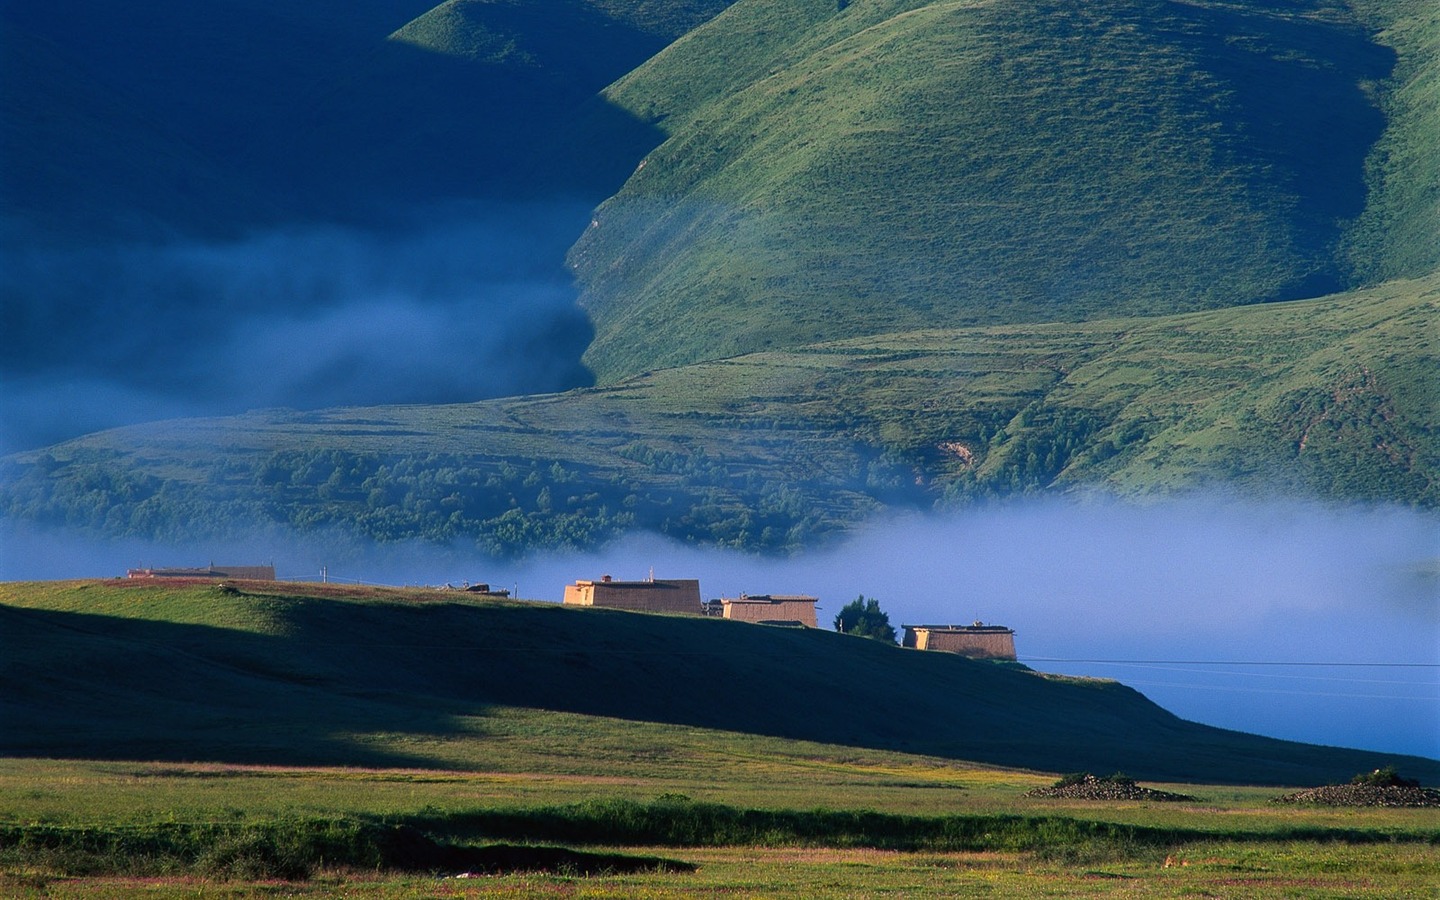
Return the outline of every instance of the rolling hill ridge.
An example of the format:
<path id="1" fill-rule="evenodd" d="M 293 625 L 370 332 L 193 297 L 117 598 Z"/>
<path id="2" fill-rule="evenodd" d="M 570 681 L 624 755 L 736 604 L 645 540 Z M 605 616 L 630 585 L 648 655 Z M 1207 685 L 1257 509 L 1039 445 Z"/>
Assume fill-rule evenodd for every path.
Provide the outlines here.
<path id="1" fill-rule="evenodd" d="M 466 602 L 432 591 L 365 590 L 299 584 L 153 585 L 111 581 L 0 585 L 4 676 L 14 687 L 0 701 L 10 723 L 0 740 L 6 754 L 88 758 L 444 767 L 485 761 L 488 743 L 507 741 L 505 710 L 530 710 L 529 728 L 547 729 L 547 713 L 583 729 L 592 718 L 668 724 L 650 753 L 678 752 L 698 727 L 1055 771 L 1122 769 L 1140 777 L 1237 783 L 1312 783 L 1395 762 L 1377 754 L 1285 742 L 1184 722 L 1117 683 L 1045 677 L 1026 670 L 809 629 L 780 629 L 721 620 L 578 609 L 522 602 Z M 1433 778 L 1435 762 L 1407 757 L 1405 769 Z"/>

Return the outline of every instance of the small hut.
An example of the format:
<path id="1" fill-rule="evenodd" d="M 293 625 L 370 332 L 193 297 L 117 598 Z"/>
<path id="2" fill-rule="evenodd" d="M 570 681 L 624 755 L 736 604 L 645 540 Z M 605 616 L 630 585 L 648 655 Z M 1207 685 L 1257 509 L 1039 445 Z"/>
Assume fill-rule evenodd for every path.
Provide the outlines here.
<path id="1" fill-rule="evenodd" d="M 566 586 L 563 601 L 565 605 L 588 606 L 634 611 L 665 612 L 700 615 L 702 611 L 698 579 L 650 579 L 642 581 L 617 581 L 606 575 L 599 580 L 581 580 Z"/>
<path id="2" fill-rule="evenodd" d="M 802 595 L 742 595 L 738 598 L 720 598 L 724 618 L 762 624 L 781 624 L 817 627 L 816 608 L 819 598 Z"/>
<path id="3" fill-rule="evenodd" d="M 971 658 L 1013 660 L 1017 658 L 1014 642 L 1014 631 L 1006 626 L 990 625 L 977 621 L 970 625 L 904 625 L 903 646 L 923 650 L 932 650 L 958 653 Z"/>

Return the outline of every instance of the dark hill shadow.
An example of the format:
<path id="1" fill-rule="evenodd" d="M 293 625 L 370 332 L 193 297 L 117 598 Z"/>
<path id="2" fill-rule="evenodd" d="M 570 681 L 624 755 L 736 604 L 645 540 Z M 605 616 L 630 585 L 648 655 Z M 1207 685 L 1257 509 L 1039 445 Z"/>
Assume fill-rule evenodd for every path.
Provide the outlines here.
<path id="1" fill-rule="evenodd" d="M 1313 297 L 1348 289 L 1334 251 L 1344 225 L 1364 211 L 1367 195 L 1365 160 L 1386 126 L 1386 118 L 1367 89 L 1389 78 L 1398 59 L 1394 50 L 1377 43 L 1358 25 L 1301 16 L 1302 9 L 1274 10 L 1261 3 L 1252 8 L 1163 2 L 1163 26 L 1154 35 L 1198 62 L 1213 79 L 1214 120 L 1223 124 L 1232 164 L 1246 168 L 1258 193 L 1278 187 L 1295 202 L 1287 217 L 1297 225 L 1291 239 L 1304 257 L 1316 261 L 1316 269 L 1267 300 Z"/>
<path id="2" fill-rule="evenodd" d="M 412 734 L 449 734 L 455 729 L 448 711 L 398 704 L 394 695 L 367 696 L 343 685 L 343 673 L 329 672 L 305 658 L 289 640 L 202 626 L 0 606 L 0 723 L 0 754 L 19 756 L 182 761 L 217 760 L 256 764 L 269 763 L 394 766 L 415 765 L 422 760 L 357 745 L 343 737 L 349 733 L 394 730 Z"/>
<path id="3" fill-rule="evenodd" d="M 430 51 L 386 37 L 434 5 L 427 0 L 348 3 L 320 0 L 281 10 L 234 0 L 199 5 L 158 0 L 120 6 L 51 4 L 20 0 L 0 9 L 0 47 L 7 62 L 6 106 L 32 113 L 3 122 L 6 155 L 27 165 L 24 179 L 12 172 L 4 183 L 11 212 L 87 209 L 89 218 L 68 223 L 80 238 L 95 238 L 105 211 L 126 237 L 146 219 L 195 237 L 234 237 L 262 228 L 306 221 L 382 224 L 397 210 L 465 200 L 565 199 L 595 204 L 615 191 L 638 159 L 634 151 L 659 143 L 655 130 L 597 99 L 599 90 L 665 46 L 668 36 L 648 33 L 580 2 L 465 5 L 458 19 L 517 44 L 515 57 L 498 61 Z M 171 164 L 182 160 L 195 173 L 170 183 L 157 172 L 148 193 L 130 190 L 137 173 Z M 65 158 L 103 137 L 116 153 L 88 153 L 82 166 L 42 166 L 45 157 Z"/>
<path id="4" fill-rule="evenodd" d="M 595 378 L 579 359 L 594 335 L 563 260 L 596 205 L 616 190 L 661 134 L 598 96 L 604 86 L 664 46 L 668 38 L 612 18 L 584 2 L 465 5 L 471 24 L 514 39 L 522 55 L 497 62 L 422 49 L 387 36 L 434 5 L 427 0 L 257 4 L 243 0 L 66 5 L 22 0 L 0 6 L 0 199 L 0 375 L 18 386 L 0 411 L 8 426 L 0 452 L 14 452 L 129 422 L 275 406 L 307 408 L 375 403 L 445 403 L 588 387 Z M 252 358 L 251 350 L 289 355 L 285 367 Z M 77 406 L 55 395 L 106 398 Z M 235 376 L 251 366 L 266 377 Z"/>
<path id="5" fill-rule="evenodd" d="M 1125 771 L 1139 778 L 1264 783 L 1319 784 L 1397 761 L 1387 755 L 1278 741 L 1184 722 L 1118 684 L 1042 678 L 1023 669 L 898 648 L 818 630 L 773 628 L 722 621 L 528 605 L 370 604 L 284 598 L 284 637 L 104 617 L 5 609 L 6 683 L 26 685 L 6 700 L 14 722 L 0 745 L 7 754 L 357 764 L 434 764 L 347 743 L 344 734 L 456 735 L 459 716 L 482 717 L 493 706 L 511 706 L 718 729 L 1055 771 Z M 1407 758 L 1398 764 L 1427 780 L 1440 774 L 1435 762 Z"/>

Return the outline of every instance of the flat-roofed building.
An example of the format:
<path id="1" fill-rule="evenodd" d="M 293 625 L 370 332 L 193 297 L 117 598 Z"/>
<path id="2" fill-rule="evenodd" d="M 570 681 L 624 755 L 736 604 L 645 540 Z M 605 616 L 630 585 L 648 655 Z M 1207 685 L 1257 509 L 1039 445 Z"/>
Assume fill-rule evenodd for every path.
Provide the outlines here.
<path id="1" fill-rule="evenodd" d="M 616 581 L 607 575 L 598 580 L 580 580 L 565 588 L 563 603 L 567 605 L 600 607 L 620 610 L 679 613 L 700 615 L 702 611 L 698 579 L 652 579 L 641 581 Z"/>
<path id="2" fill-rule="evenodd" d="M 917 649 L 951 652 L 978 659 L 996 659 L 1015 660 L 1017 656 L 1014 643 L 1014 631 L 1008 627 L 996 625 L 986 625 L 978 621 L 971 625 L 904 625 L 903 646 Z"/>
<path id="3" fill-rule="evenodd" d="M 720 598 L 724 618 L 754 623 L 802 625 L 809 627 L 817 627 L 816 608 L 818 598 L 802 595 L 743 595 L 738 598 Z"/>

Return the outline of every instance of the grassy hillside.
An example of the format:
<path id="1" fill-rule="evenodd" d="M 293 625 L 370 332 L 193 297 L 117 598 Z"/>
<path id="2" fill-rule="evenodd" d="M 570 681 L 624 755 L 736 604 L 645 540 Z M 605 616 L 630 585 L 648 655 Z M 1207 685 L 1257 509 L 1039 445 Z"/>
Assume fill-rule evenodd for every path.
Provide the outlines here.
<path id="1" fill-rule="evenodd" d="M 461 405 L 257 412 L 238 417 L 171 421 L 105 432 L 2 461 L 0 508 L 10 520 L 167 540 L 219 535 L 278 524 L 305 532 L 330 528 L 384 541 L 411 537 L 470 542 L 490 553 L 522 553 L 542 547 L 593 546 L 629 529 L 651 529 L 689 540 L 774 551 L 793 549 L 888 506 L 925 508 L 987 497 L 1093 489 L 1143 497 L 1222 484 L 1236 492 L 1437 506 L 1440 500 L 1436 330 L 1440 276 L 1332 297 L 1158 318 L 928 331 L 876 336 L 659 371 L 605 388 Z"/>
<path id="2" fill-rule="evenodd" d="M 1370 164 L 1371 195 L 1366 211 L 1356 226 L 1350 254 L 1359 276 L 1373 280 L 1423 275 L 1440 269 L 1440 155 L 1434 151 L 1440 144 L 1440 8 L 1423 0 L 1353 0 L 1384 43 L 1397 49 L 1399 55 L 1392 86 L 1386 91 L 1383 105 L 1388 119 L 1386 131 L 1376 146 Z"/>
<path id="3" fill-rule="evenodd" d="M 114 581 L 0 585 L 6 720 L 0 751 L 11 756 L 505 768 L 507 740 L 528 740 L 577 716 L 681 726 L 656 731 L 648 753 L 631 745 L 631 764 L 651 768 L 688 741 L 686 729 L 701 728 L 915 753 L 1054 771 L 1123 769 L 1140 777 L 1247 783 L 1323 782 L 1384 764 L 1381 755 L 1265 739 L 1181 721 L 1116 683 L 1042 677 L 1027 670 L 915 651 L 829 632 L 763 627 L 721 620 L 561 608 L 552 604 L 457 601 L 436 591 L 345 591 L 297 584 L 161 585 Z M 1433 761 L 1402 759 L 1403 766 L 1428 779 L 1440 773 Z M 563 714 L 522 720 L 516 735 L 506 709 Z"/>
<path id="4" fill-rule="evenodd" d="M 572 254 L 598 333 L 585 359 L 604 381 L 662 366 L 863 335 L 927 328 L 1157 314 L 1317 295 L 1342 287 L 1341 232 L 1366 206 L 1365 161 L 1386 122 L 1371 90 L 1396 67 L 1395 51 L 1374 41 L 1355 15 L 1330 2 L 1270 3 L 1024 0 L 959 3 L 928 0 L 750 0 L 738 3 L 611 87 L 606 95 L 668 136 L 616 196 L 602 206 Z"/>

